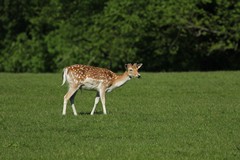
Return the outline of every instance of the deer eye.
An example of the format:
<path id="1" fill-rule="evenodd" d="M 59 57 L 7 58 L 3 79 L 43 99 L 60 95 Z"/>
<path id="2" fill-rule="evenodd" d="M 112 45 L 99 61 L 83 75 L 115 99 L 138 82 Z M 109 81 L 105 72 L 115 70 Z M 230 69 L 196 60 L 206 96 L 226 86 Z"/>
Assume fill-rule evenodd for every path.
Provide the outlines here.
<path id="1" fill-rule="evenodd" d="M 130 72 L 134 71 L 132 70 L 134 69 L 129 69 Z"/>

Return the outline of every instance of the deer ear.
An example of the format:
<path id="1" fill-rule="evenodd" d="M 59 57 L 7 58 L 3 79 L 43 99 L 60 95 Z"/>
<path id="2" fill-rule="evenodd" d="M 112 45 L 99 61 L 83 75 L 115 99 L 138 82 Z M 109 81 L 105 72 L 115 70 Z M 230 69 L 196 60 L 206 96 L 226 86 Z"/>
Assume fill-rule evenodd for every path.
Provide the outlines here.
<path id="1" fill-rule="evenodd" d="M 127 71 L 128 67 L 128 64 L 125 64 L 125 68 Z"/>
<path id="2" fill-rule="evenodd" d="M 137 64 L 137 68 L 139 69 L 143 64 L 141 63 L 139 64 Z"/>
<path id="3" fill-rule="evenodd" d="M 125 68 L 127 71 L 128 67 L 132 64 L 129 63 L 127 64 L 125 64 Z"/>

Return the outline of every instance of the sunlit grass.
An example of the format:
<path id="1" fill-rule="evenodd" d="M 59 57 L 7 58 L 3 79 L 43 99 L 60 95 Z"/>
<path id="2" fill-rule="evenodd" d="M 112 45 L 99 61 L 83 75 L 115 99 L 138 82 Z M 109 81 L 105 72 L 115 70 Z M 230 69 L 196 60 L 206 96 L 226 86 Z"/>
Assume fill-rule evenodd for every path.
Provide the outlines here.
<path id="1" fill-rule="evenodd" d="M 61 74 L 12 74 L 0 73 L 0 80 L 0 159 L 123 159 L 217 159 L 240 159 L 240 72 L 191 72 L 189 73 L 142 73 L 142 79 L 133 79 L 121 88 L 115 90 L 106 96 L 106 104 L 108 115 L 102 115 L 102 109 L 100 103 L 97 108 L 97 113 L 93 116 L 89 115 L 94 102 L 95 92 L 79 91 L 75 99 L 76 108 L 79 114 L 76 118 L 73 114 L 69 104 L 66 117 L 61 115 L 62 109 L 63 97 L 67 90 L 67 86 L 61 87 Z"/>

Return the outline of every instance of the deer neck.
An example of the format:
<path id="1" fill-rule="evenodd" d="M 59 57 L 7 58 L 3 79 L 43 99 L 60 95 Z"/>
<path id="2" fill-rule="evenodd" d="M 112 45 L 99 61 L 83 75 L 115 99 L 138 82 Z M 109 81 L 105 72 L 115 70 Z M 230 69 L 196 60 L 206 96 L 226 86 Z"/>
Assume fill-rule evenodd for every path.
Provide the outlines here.
<path id="1" fill-rule="evenodd" d="M 131 79 L 128 74 L 129 73 L 125 72 L 121 75 L 118 75 L 114 82 L 113 81 L 113 85 L 116 85 L 114 86 L 119 87 L 126 83 L 127 81 Z"/>
<path id="2" fill-rule="evenodd" d="M 107 91 L 107 92 L 111 92 L 112 90 L 121 86 L 127 82 L 127 81 L 131 79 L 128 74 L 129 73 L 125 72 L 121 75 L 117 75 L 117 76 L 113 82 L 111 86 Z"/>

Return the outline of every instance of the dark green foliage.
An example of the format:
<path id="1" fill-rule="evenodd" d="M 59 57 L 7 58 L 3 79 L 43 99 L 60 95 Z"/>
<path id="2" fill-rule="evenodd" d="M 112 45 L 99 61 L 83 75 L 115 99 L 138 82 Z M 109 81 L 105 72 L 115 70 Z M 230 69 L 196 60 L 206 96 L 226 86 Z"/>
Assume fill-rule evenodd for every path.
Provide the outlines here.
<path id="1" fill-rule="evenodd" d="M 180 1 L 174 0 L 161 1 L 157 0 L 140 0 L 136 1 L 130 0 L 80 0 L 82 1 L 75 0 L 71 1 L 63 0 L 34 0 L 36 1 L 18 0 L 13 1 L 7 0 L 2 0 L 0 6 L 0 71 L 21 72 L 54 72 L 59 70 L 68 65 L 75 63 L 80 63 L 111 68 L 115 70 L 122 69 L 124 63 L 136 61 L 144 63 L 144 69 L 152 71 L 191 70 L 211 70 L 240 69 L 240 51 L 239 47 L 240 41 L 240 2 L 232 0 L 231 1 L 219 0 L 184 0 Z"/>

